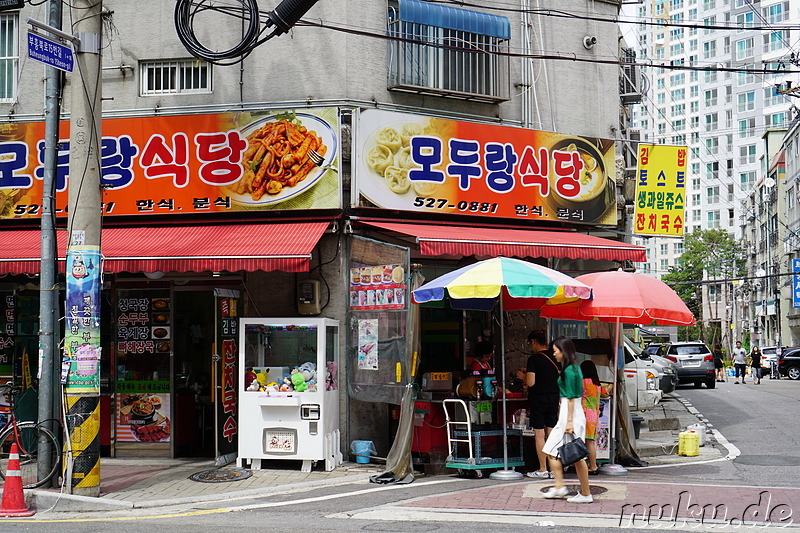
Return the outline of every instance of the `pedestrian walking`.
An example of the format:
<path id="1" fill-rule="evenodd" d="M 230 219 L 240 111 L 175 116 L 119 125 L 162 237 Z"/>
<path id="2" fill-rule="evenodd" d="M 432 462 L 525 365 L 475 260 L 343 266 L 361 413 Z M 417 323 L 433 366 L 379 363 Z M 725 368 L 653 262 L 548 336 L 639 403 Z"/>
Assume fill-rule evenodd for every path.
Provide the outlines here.
<path id="1" fill-rule="evenodd" d="M 761 365 L 762 355 L 760 350 L 758 346 L 754 346 L 751 352 L 750 357 L 750 362 L 752 377 L 754 384 L 760 384 L 761 380 Z"/>
<path id="2" fill-rule="evenodd" d="M 599 474 L 599 469 L 596 460 L 597 455 L 596 444 L 597 433 L 600 409 L 600 398 L 609 395 L 609 391 L 601 384 L 595 364 L 590 360 L 585 360 L 579 365 L 583 376 L 583 389 L 582 406 L 586 420 L 585 442 L 589 451 L 589 456 L 588 475 L 595 475 Z"/>
<path id="3" fill-rule="evenodd" d="M 559 396 L 559 414 L 558 421 L 546 441 L 543 450 L 548 455 L 554 477 L 554 485 L 544 495 L 545 499 L 565 498 L 569 492 L 564 483 L 564 475 L 562 463 L 558 458 L 558 448 L 563 444 L 565 433 L 572 433 L 577 439 L 585 435 L 586 418 L 580 401 L 583 396 L 583 377 L 580 369 L 576 362 L 576 350 L 573 342 L 569 338 L 561 336 L 554 340 L 552 346 L 553 353 L 556 358 L 564 367 L 558 380 Z M 588 468 L 585 459 L 573 463 L 580 482 L 580 492 L 566 500 L 571 503 L 592 503 L 593 499 L 590 490 Z"/>
<path id="4" fill-rule="evenodd" d="M 741 341 L 736 341 L 736 346 L 732 351 L 732 360 L 735 370 L 735 380 L 734 384 L 739 384 L 739 377 L 741 376 L 743 385 L 745 382 L 746 368 L 747 360 L 746 362 L 747 352 L 742 347 Z"/>
<path id="5" fill-rule="evenodd" d="M 532 331 L 528 336 L 527 340 L 530 348 L 533 353 L 528 359 L 526 369 L 520 369 L 515 376 L 523 381 L 528 388 L 529 414 L 530 423 L 534 433 L 534 442 L 539 465 L 538 470 L 526 473 L 528 477 L 537 478 L 551 478 L 552 474 L 548 469 L 546 454 L 542 451 L 546 440 L 557 423 L 559 412 L 559 391 L 558 380 L 561 373 L 561 366 L 548 348 L 547 335 L 544 329 Z"/>
<path id="6" fill-rule="evenodd" d="M 714 358 L 714 365 L 716 377 L 716 382 L 724 382 L 726 378 L 724 368 L 724 355 L 720 343 L 716 343 L 714 346 L 713 356 Z"/>

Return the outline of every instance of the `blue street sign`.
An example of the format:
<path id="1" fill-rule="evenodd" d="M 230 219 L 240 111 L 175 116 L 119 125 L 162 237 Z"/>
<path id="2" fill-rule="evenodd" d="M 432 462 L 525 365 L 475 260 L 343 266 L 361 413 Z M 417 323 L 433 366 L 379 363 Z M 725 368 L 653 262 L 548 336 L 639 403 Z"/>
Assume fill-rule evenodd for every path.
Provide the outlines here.
<path id="1" fill-rule="evenodd" d="M 74 65 L 74 59 L 72 50 L 70 46 L 61 44 L 53 41 L 33 32 L 28 32 L 28 54 L 30 58 L 41 62 L 60 70 L 72 73 Z"/>
<path id="2" fill-rule="evenodd" d="M 794 273 L 792 282 L 793 304 L 794 308 L 800 308 L 800 259 L 793 259 L 792 264 Z"/>

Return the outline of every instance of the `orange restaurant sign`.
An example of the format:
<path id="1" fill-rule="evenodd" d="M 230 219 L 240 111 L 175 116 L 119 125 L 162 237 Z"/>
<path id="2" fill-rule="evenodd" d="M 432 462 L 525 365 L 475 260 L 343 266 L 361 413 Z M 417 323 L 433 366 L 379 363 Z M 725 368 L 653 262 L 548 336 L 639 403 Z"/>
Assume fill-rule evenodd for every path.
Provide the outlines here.
<path id="1" fill-rule="evenodd" d="M 333 209 L 341 207 L 338 172 L 340 131 L 337 108 L 322 108 L 313 110 L 249 112 L 220 114 L 104 119 L 102 125 L 101 168 L 104 215 L 178 214 L 252 210 L 291 209 Z M 13 123 L 0 126 L 0 218 L 30 218 L 40 216 L 44 167 L 44 123 Z M 69 177 L 69 139 L 64 139 L 59 143 L 56 184 L 56 215 L 66 214 Z M 308 152 L 313 149 L 322 156 L 322 162 L 319 166 L 309 160 Z M 68 137 L 69 123 L 61 124 L 61 136 Z"/>
<path id="2" fill-rule="evenodd" d="M 483 124 L 377 110 L 364 110 L 359 115 L 356 144 L 358 151 L 353 203 L 360 206 L 428 213 L 470 214 L 498 218 L 531 219 L 578 223 L 616 225 L 615 146 L 614 141 L 504 126 Z"/>

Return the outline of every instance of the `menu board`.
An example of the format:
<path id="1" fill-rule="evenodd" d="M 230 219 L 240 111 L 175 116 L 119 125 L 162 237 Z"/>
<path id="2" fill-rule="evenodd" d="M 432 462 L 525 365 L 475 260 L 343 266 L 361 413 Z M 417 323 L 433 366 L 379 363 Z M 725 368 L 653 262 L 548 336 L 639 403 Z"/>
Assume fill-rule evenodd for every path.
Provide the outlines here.
<path id="1" fill-rule="evenodd" d="M 118 442 L 169 442 L 171 437 L 170 406 L 171 401 L 169 376 L 172 345 L 171 324 L 171 302 L 168 289 L 149 290 L 118 290 L 115 309 L 116 391 L 116 433 Z"/>
<path id="2" fill-rule="evenodd" d="M 170 325 L 170 299 L 166 297 L 137 297 L 133 298 L 119 298 L 117 304 L 117 354 L 129 353 L 136 354 L 168 354 L 171 350 L 170 338 L 171 334 Z"/>
<path id="3" fill-rule="evenodd" d="M 405 275 L 405 270 L 401 265 L 388 265 L 364 266 L 350 269 L 350 310 L 358 310 L 404 309 L 406 292 Z"/>
<path id="4" fill-rule="evenodd" d="M 16 318 L 15 313 L 15 296 L 11 293 L 0 293 L 0 373 L 6 374 L 10 374 L 12 370 L 12 364 L 14 349 L 14 342 Z"/>

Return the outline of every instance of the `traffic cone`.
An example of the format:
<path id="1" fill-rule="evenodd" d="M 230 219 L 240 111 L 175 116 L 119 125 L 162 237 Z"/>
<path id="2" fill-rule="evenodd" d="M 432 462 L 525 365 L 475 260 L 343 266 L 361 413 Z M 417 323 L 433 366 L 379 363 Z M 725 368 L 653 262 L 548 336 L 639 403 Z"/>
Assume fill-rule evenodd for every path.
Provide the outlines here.
<path id="1" fill-rule="evenodd" d="M 20 469 L 18 445 L 13 442 L 11 445 L 7 469 L 0 508 L 0 517 L 28 517 L 34 515 L 35 511 L 28 510 L 25 506 L 25 502 Z"/>

